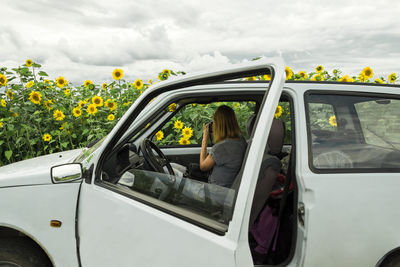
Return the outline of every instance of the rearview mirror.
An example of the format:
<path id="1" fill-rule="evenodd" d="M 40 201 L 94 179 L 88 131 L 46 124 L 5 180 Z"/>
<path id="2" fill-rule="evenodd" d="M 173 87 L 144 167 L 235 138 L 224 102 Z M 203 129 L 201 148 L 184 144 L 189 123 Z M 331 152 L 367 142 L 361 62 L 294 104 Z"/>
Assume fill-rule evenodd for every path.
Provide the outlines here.
<path id="1" fill-rule="evenodd" d="M 80 179 L 82 178 L 82 167 L 80 163 L 68 163 L 70 164 L 66 164 L 52 167 L 51 170 L 51 178 L 53 183 L 61 183 L 68 182 Z"/>

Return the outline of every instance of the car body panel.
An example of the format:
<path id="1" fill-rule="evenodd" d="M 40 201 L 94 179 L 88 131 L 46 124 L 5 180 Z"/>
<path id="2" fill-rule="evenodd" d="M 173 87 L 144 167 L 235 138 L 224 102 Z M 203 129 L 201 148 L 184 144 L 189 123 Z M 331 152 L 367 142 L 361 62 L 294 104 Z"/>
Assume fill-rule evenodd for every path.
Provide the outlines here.
<path id="1" fill-rule="evenodd" d="M 1 215 L 0 226 L 11 228 L 21 232 L 36 241 L 43 249 L 49 257 L 55 266 L 78 266 L 78 262 L 75 233 L 75 215 L 80 183 L 75 182 L 71 183 L 46 185 L 9 187 L 0 189 L 0 211 Z M 62 222 L 61 227 L 55 228 L 50 226 L 50 220 L 57 220 Z"/>

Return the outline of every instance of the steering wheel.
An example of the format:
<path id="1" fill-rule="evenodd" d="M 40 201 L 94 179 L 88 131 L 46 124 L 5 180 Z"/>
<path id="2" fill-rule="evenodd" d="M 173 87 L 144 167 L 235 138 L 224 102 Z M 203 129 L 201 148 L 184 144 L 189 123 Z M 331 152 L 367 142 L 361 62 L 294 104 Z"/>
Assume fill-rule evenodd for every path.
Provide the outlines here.
<path id="1" fill-rule="evenodd" d="M 164 166 L 167 167 L 168 173 L 171 175 L 175 175 L 175 174 L 171 165 L 168 160 L 160 149 L 149 139 L 145 139 L 141 142 L 140 147 L 142 152 L 145 160 L 151 167 L 154 170 L 163 173 L 165 173 L 164 168 Z M 155 151 L 158 156 L 157 158 L 153 151 Z"/>

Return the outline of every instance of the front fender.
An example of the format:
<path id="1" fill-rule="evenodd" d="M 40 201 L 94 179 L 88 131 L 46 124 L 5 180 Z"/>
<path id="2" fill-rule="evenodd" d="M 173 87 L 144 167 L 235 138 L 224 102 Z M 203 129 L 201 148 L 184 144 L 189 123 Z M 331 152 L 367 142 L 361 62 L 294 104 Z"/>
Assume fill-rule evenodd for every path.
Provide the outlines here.
<path id="1" fill-rule="evenodd" d="M 78 266 L 75 230 L 75 218 L 80 182 L 49 185 L 24 186 L 0 188 L 0 226 L 8 227 L 19 231 L 30 237 L 43 248 L 55 266 Z M 61 227 L 55 228 L 50 225 L 50 220 L 57 220 L 62 222 Z"/>

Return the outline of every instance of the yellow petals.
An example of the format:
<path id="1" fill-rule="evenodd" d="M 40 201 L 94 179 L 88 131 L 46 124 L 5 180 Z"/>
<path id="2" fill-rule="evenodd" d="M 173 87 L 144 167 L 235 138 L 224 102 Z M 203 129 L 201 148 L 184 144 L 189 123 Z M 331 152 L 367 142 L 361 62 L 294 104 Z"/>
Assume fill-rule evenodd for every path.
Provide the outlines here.
<path id="1" fill-rule="evenodd" d="M 138 90 L 141 90 L 143 87 L 143 81 L 138 78 L 134 83 L 134 85 L 133 83 L 134 87 Z"/>
<path id="2" fill-rule="evenodd" d="M 103 106 L 103 99 L 99 96 L 94 96 L 92 99 L 92 103 L 96 105 L 96 107 L 100 107 Z"/>
<path id="3" fill-rule="evenodd" d="M 190 144 L 190 140 L 186 139 L 188 138 L 183 137 L 181 139 L 180 137 L 179 144 L 183 145 L 187 145 Z"/>
<path id="4" fill-rule="evenodd" d="M 169 112 L 174 112 L 176 109 L 176 103 L 173 103 L 168 106 Z"/>
<path id="5" fill-rule="evenodd" d="M 60 76 L 56 79 L 56 83 L 57 87 L 62 88 L 68 84 L 68 82 L 64 77 Z"/>
<path id="6" fill-rule="evenodd" d="M 388 77 L 388 79 L 390 83 L 394 83 L 396 81 L 397 77 L 398 76 L 394 73 L 391 73 Z"/>
<path id="7" fill-rule="evenodd" d="M 174 128 L 177 129 L 182 129 L 183 125 L 183 124 L 180 120 L 176 120 L 174 123 Z"/>
<path id="8" fill-rule="evenodd" d="M 94 83 L 90 80 L 86 80 L 85 79 L 84 84 L 85 87 L 93 84 Z"/>
<path id="9" fill-rule="evenodd" d="M 53 116 L 55 120 L 56 119 L 58 121 L 62 121 L 65 117 L 65 116 L 61 110 L 57 109 L 53 112 Z"/>
<path id="10" fill-rule="evenodd" d="M 30 81 L 26 84 L 26 88 L 30 88 L 34 85 L 34 81 Z"/>
<path id="11" fill-rule="evenodd" d="M 79 107 L 75 107 L 74 109 L 73 107 L 73 113 L 74 117 L 80 117 L 82 114 L 82 112 L 80 108 Z"/>
<path id="12" fill-rule="evenodd" d="M 279 105 L 278 105 L 275 111 L 275 115 L 274 113 L 275 118 L 279 118 L 282 114 L 283 110 L 281 106 Z"/>
<path id="13" fill-rule="evenodd" d="M 184 138 L 188 139 L 193 136 L 193 130 L 189 127 L 184 127 L 182 131 L 182 134 Z"/>
<path id="14" fill-rule="evenodd" d="M 0 85 L 3 86 L 7 86 L 8 79 L 7 78 L 5 75 L 0 73 Z"/>
<path id="15" fill-rule="evenodd" d="M 318 65 L 320 66 L 317 66 L 315 70 L 316 70 L 317 73 L 321 73 L 324 69 L 322 65 Z"/>
<path id="16" fill-rule="evenodd" d="M 338 127 L 337 126 L 336 116 L 334 115 L 330 117 L 329 120 L 329 124 L 334 127 Z"/>
<path id="17" fill-rule="evenodd" d="M 27 59 L 25 63 L 27 67 L 31 67 L 33 65 L 33 61 L 31 59 Z"/>
<path id="18" fill-rule="evenodd" d="M 373 72 L 371 68 L 370 67 L 366 67 L 362 70 L 361 75 L 363 76 L 364 80 L 367 80 L 373 77 Z"/>
<path id="19" fill-rule="evenodd" d="M 98 112 L 97 107 L 95 104 L 89 104 L 87 108 L 87 112 L 92 115 L 94 115 Z"/>
<path id="20" fill-rule="evenodd" d="M 287 80 L 291 79 L 293 75 L 293 72 L 288 65 L 287 67 L 286 65 L 285 70 L 286 76 L 286 80 Z"/>
<path id="21" fill-rule="evenodd" d="M 123 78 L 123 70 L 121 69 L 117 69 L 117 68 L 113 71 L 112 75 L 115 80 L 119 80 Z"/>
<path id="22" fill-rule="evenodd" d="M 109 121 L 113 121 L 115 118 L 116 117 L 112 114 L 109 114 L 107 118 Z"/>
<path id="23" fill-rule="evenodd" d="M 32 90 L 30 94 L 29 100 L 35 104 L 40 104 L 41 100 L 41 96 L 40 92 L 34 91 Z"/>
<path id="24" fill-rule="evenodd" d="M 157 140 L 158 141 L 162 140 L 164 138 L 164 134 L 161 130 L 157 132 L 155 136 L 156 136 Z"/>
<path id="25" fill-rule="evenodd" d="M 42 137 L 45 142 L 50 142 L 52 138 L 52 136 L 51 135 L 46 133 L 47 134 L 42 135 L 44 136 Z"/>

